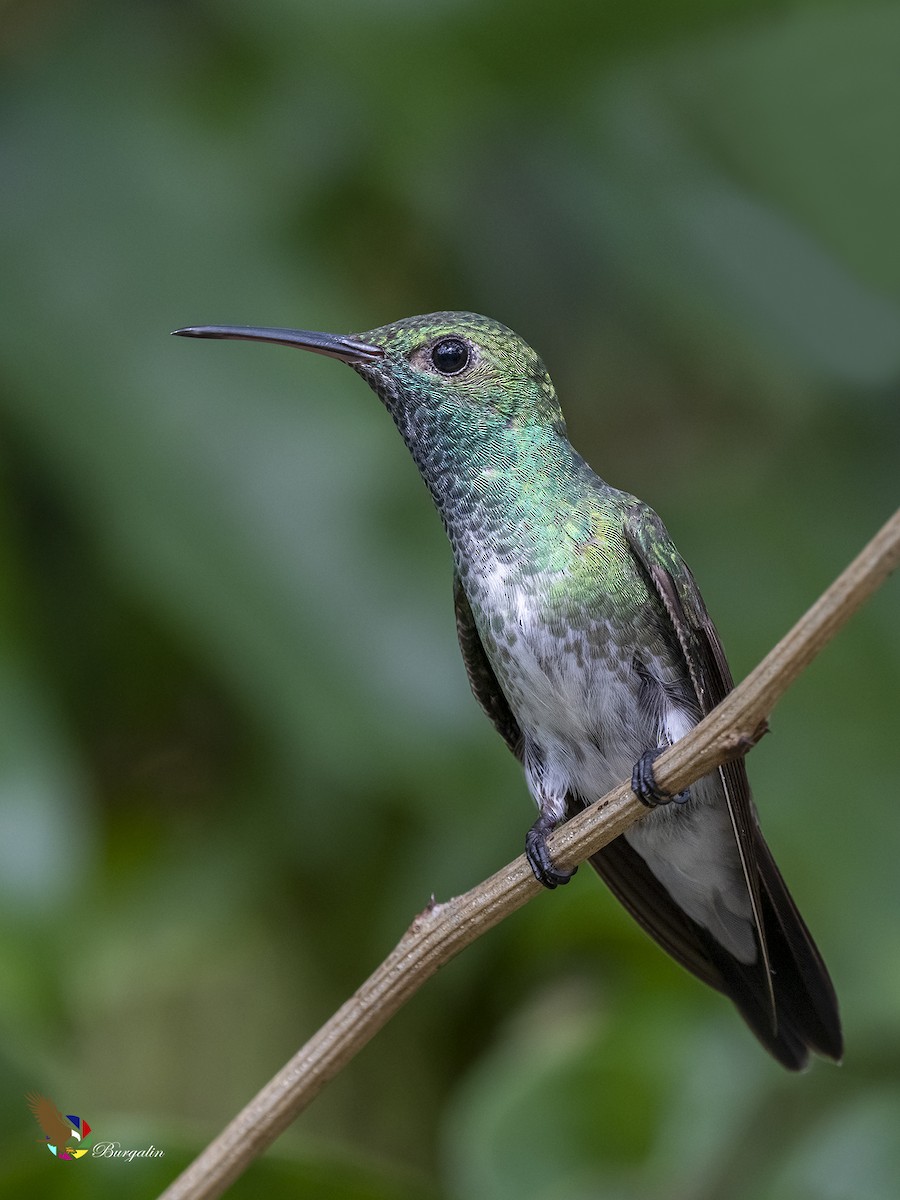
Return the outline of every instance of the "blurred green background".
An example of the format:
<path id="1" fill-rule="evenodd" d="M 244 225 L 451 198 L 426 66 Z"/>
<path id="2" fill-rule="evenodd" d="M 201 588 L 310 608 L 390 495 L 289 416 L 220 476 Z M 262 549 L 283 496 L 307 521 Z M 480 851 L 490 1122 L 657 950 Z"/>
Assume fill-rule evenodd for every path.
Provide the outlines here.
<path id="1" fill-rule="evenodd" d="M 428 898 L 460 893 L 520 852 L 532 811 L 519 768 L 470 698 L 453 631 L 449 549 L 409 457 L 372 393 L 339 364 L 270 347 L 180 342 L 167 333 L 185 323 L 262 323 L 348 331 L 443 307 L 481 310 L 513 326 L 541 351 L 559 387 L 575 444 L 604 476 L 655 505 L 694 568 L 740 679 L 818 595 L 896 506 L 900 420 L 900 5 L 762 0 L 578 0 L 549 8 L 536 0 L 53 2 L 0 4 L 0 1040 L 0 1196 L 153 1197 L 378 964 Z M 832 969 L 846 1019 L 847 1061 L 791 1078 L 765 1057 L 729 1005 L 667 961 L 586 871 L 566 891 L 542 896 L 440 973 L 237 1186 L 232 1195 L 399 1200 L 717 1200 L 895 1198 L 900 1180 L 900 855 L 897 581 L 890 582 L 787 696 L 749 766 L 767 836 Z M 40 1152 L 23 1094 L 35 1088 L 85 1118 L 101 1139 L 166 1149 L 161 1162 L 63 1164 Z"/>

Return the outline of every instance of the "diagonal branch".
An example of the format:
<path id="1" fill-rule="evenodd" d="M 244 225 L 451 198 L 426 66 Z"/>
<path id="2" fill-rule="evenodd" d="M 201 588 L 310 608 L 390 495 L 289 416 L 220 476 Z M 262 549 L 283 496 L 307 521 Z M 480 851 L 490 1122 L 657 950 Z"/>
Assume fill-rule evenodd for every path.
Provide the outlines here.
<path id="1" fill-rule="evenodd" d="M 440 966 L 541 891 L 523 855 L 472 890 L 445 903 L 433 903 L 416 918 L 390 956 L 165 1192 L 158 1200 L 214 1200 L 258 1157 Z M 745 754 L 765 731 L 767 718 L 778 701 L 816 655 L 900 563 L 900 513 L 899 509 L 852 563 L 766 657 L 699 725 L 657 759 L 653 768 L 659 785 L 675 794 L 726 761 Z M 619 835 L 646 811 L 624 782 L 599 801 L 570 821 L 549 840 L 555 862 L 564 868 L 573 867 Z"/>

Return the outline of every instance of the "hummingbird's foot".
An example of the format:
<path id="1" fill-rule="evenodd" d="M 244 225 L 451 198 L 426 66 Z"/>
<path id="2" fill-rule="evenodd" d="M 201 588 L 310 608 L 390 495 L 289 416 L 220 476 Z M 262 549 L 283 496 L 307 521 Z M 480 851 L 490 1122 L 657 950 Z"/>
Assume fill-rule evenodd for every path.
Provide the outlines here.
<path id="1" fill-rule="evenodd" d="M 567 871 L 554 867 L 547 844 L 547 836 L 554 831 L 555 823 L 546 817 L 540 817 L 528 831 L 525 844 L 525 855 L 537 880 L 541 885 L 550 890 L 569 882 L 577 868 Z"/>
<path id="2" fill-rule="evenodd" d="M 655 780 L 654 762 L 667 746 L 646 751 L 634 766 L 631 784 L 632 790 L 640 801 L 651 808 L 670 803 L 685 804 L 690 798 L 690 790 L 686 789 L 675 795 L 659 786 Z"/>

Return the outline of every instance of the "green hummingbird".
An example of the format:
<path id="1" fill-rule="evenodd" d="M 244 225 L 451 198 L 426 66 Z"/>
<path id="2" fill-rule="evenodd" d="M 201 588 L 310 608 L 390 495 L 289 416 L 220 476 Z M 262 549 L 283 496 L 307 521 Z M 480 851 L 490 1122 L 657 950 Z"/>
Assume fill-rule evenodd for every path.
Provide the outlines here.
<path id="1" fill-rule="evenodd" d="M 553 864 L 546 840 L 554 827 L 626 778 L 651 812 L 591 858 L 591 864 L 638 923 L 680 964 L 731 999 L 760 1042 L 785 1068 L 802 1069 L 811 1051 L 838 1060 L 843 1050 L 837 999 L 825 965 L 760 832 L 743 761 L 730 762 L 675 797 L 661 791 L 653 775 L 653 758 L 695 726 L 734 686 L 726 658 L 693 576 L 652 508 L 600 479 L 571 445 L 553 383 L 540 358 L 517 334 L 495 321 L 472 313 L 446 312 L 402 319 L 357 336 L 225 325 L 176 329 L 180 336 L 266 341 L 313 351 L 348 363 L 375 390 L 396 423 L 441 516 L 453 550 L 455 620 L 468 679 L 476 699 L 522 765 L 539 814 L 526 836 L 526 854 L 537 879 L 550 889 L 571 877 Z"/>

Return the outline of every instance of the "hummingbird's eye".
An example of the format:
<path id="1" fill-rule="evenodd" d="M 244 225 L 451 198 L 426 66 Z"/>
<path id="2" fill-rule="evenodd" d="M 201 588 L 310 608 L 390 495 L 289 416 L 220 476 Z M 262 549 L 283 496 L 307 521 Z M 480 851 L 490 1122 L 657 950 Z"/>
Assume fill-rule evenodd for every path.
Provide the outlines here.
<path id="1" fill-rule="evenodd" d="M 470 351 L 466 343 L 460 339 L 451 337 L 443 339 L 435 344 L 431 351 L 431 360 L 436 370 L 445 375 L 455 375 L 463 371 L 470 361 Z"/>

